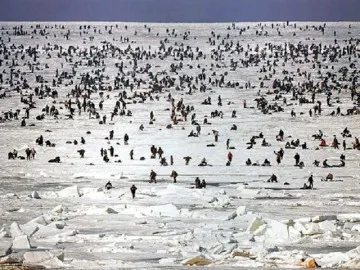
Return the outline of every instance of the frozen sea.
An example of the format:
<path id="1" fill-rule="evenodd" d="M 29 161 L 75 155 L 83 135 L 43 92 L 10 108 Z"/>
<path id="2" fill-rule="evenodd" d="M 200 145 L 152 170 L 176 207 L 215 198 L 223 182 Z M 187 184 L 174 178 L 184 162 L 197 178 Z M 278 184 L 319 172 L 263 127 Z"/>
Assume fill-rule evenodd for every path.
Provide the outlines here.
<path id="1" fill-rule="evenodd" d="M 0 55 L 3 78 L 0 93 L 5 93 L 5 98 L 0 99 L 0 116 L 20 108 L 20 118 L 24 116 L 27 105 L 20 102 L 20 94 L 27 98 L 42 84 L 36 81 L 36 76 L 42 76 L 45 84 L 60 94 L 58 98 L 32 96 L 35 103 L 25 128 L 20 126 L 20 120 L 5 120 L 0 122 L 0 219 L 2 248 L 15 240 L 14 221 L 30 240 L 32 252 L 61 252 L 64 258 L 43 262 L 26 262 L 33 265 L 40 264 L 50 268 L 99 269 L 138 268 L 144 269 L 184 267 L 186 260 L 200 255 L 210 268 L 295 267 L 301 258 L 312 257 L 323 267 L 336 268 L 347 263 L 360 261 L 356 247 L 360 246 L 360 168 L 359 151 L 351 148 L 354 137 L 360 135 L 359 115 L 330 116 L 339 105 L 343 113 L 359 104 L 351 100 L 349 75 L 359 75 L 359 52 L 330 60 L 328 55 L 321 55 L 315 68 L 310 48 L 308 61 L 301 57 L 284 62 L 280 56 L 275 75 L 268 70 L 267 61 L 273 62 L 275 57 L 266 45 L 309 44 L 346 48 L 350 43 L 359 46 L 360 22 L 326 23 L 324 34 L 318 29 L 325 23 L 272 23 L 248 23 L 194 24 L 94 23 L 12 23 L 1 22 L 1 50 L 10 52 Z M 214 79 L 225 73 L 225 81 L 238 82 L 238 87 L 219 87 L 208 84 L 205 94 L 197 89 L 190 95 L 187 88 L 168 87 L 143 103 L 135 102 L 136 98 L 125 100 L 133 116 L 116 116 L 110 122 L 110 115 L 121 90 L 100 90 L 112 85 L 119 71 L 117 66 L 122 60 L 126 79 L 132 82 L 133 60 L 130 52 L 136 52 L 137 47 L 161 56 L 159 48 L 163 40 L 166 48 L 191 47 L 193 52 L 202 51 L 207 57 L 180 60 L 176 55 L 138 60 L 136 77 L 144 80 L 140 88 L 126 89 L 128 97 L 151 89 L 151 80 L 147 73 L 139 74 L 139 70 L 149 64 L 159 80 L 166 76 L 173 78 L 177 87 L 180 75 L 196 76 L 202 72 Z M 328 85 L 337 85 L 342 91 L 332 91 L 332 106 L 327 106 L 325 92 L 317 94 L 316 99 L 322 102 L 323 113 L 310 117 L 308 111 L 314 107 L 313 103 L 299 104 L 298 100 L 292 100 L 292 93 L 281 92 L 288 104 L 283 111 L 266 114 L 257 109 L 255 99 L 262 95 L 272 104 L 282 104 L 282 100 L 274 101 L 273 80 L 291 76 L 293 85 L 307 81 L 302 72 L 310 73 L 315 84 L 329 73 L 337 74 L 336 79 L 329 79 Z M 91 99 L 97 107 L 102 98 L 98 92 L 104 92 L 104 109 L 98 111 L 101 116 L 107 115 L 107 123 L 99 125 L 100 119 L 76 112 L 73 120 L 68 119 L 64 103 L 67 95 L 87 72 L 94 77 L 96 72 L 103 75 L 102 82 L 96 81 Z M 182 98 L 185 105 L 195 106 L 187 120 L 174 125 L 171 120 L 171 103 L 168 98 L 169 92 L 176 103 Z M 349 149 L 327 147 L 319 148 L 319 141 L 311 137 L 321 129 L 328 144 L 335 134 L 341 143 L 345 140 Z M 173 166 L 161 166 L 158 159 L 149 158 L 152 144 L 163 149 L 168 162 L 173 154 Z M 37 149 L 34 160 L 8 160 L 7 153 L 15 149 L 24 157 L 26 147 Z M 261 52 L 266 55 L 255 65 L 232 67 L 231 62 L 246 59 Z M 329 168 L 315 167 L 312 161 L 328 159 L 330 165 L 338 164 L 341 153 L 346 155 L 346 166 Z M 46 115 L 44 120 L 35 120 L 46 105 L 54 105 L 59 111 L 59 119 Z M 259 138 L 252 149 L 247 149 L 250 137 L 261 132 L 271 146 L 263 147 Z M 307 143 L 308 149 L 285 149 L 285 142 L 298 139 Z M 190 121 L 192 113 L 196 113 L 196 119 L 201 125 L 200 137 L 187 137 L 195 127 Z M 116 156 L 105 164 L 99 150 L 114 146 Z M 100 66 L 88 65 L 88 57 L 78 51 L 97 52 Z M 63 78 L 52 85 L 56 70 L 74 75 L 71 79 Z M 126 55 L 112 54 L 105 48 L 108 43 L 123 51 L 129 48 Z M 38 146 L 35 141 L 41 134 L 56 147 Z M 193 189 L 196 176 L 207 181 L 207 189 Z M 312 173 L 314 177 L 314 190 L 300 189 Z M 37 60 L 22 56 L 29 47 L 37 48 Z M 229 137 L 233 155 L 231 166 L 226 165 L 228 151 L 225 144 Z M 272 166 L 245 166 L 247 158 L 260 164 L 267 158 Z M 294 153 L 299 153 L 305 165 L 302 169 L 294 166 Z M 226 48 L 231 42 L 240 44 L 244 50 L 238 53 Z M 274 151 L 286 150 L 281 164 L 276 164 Z M 70 55 L 58 55 L 60 45 L 66 53 L 70 45 L 78 49 Z M 151 168 L 157 172 L 157 183 L 148 183 Z M 16 83 L 22 85 L 25 78 L 31 88 L 15 91 Z M 28 35 L 14 35 L 14 27 L 21 25 Z M 170 65 L 181 63 L 184 67 L 176 73 L 171 71 Z M 79 140 L 85 138 L 86 144 L 68 145 L 67 141 Z M 210 118 L 213 110 L 222 110 L 223 117 Z M 285 132 L 284 141 L 277 141 L 276 136 L 281 128 Z M 269 184 L 266 180 L 274 173 L 280 182 Z M 133 183 L 137 186 L 136 198 L 132 200 L 130 188 Z M 102 190 L 109 179 L 115 188 L 110 191 Z M 341 133 L 347 127 L 353 137 L 342 138 Z M 172 170 L 176 170 L 179 176 L 175 184 L 170 176 Z M 320 181 L 332 172 L 335 182 Z M 249 227 L 256 219 L 262 223 L 253 231 Z M 204 156 L 212 166 L 198 166 Z M 61 164 L 47 162 L 56 156 L 61 157 Z M 129 144 L 124 146 L 123 137 L 126 132 L 130 136 Z M 344 67 L 349 70 L 345 80 L 339 70 Z M 246 251 L 250 256 L 235 256 L 235 251 Z M 213 50 L 221 51 L 221 58 L 216 62 Z M 211 97 L 212 105 L 201 105 L 206 97 Z M 212 130 L 219 130 L 219 141 L 215 142 Z M 156 120 L 149 125 L 149 115 L 152 110 Z M 185 166 L 184 156 L 192 156 L 189 166 Z M 114 140 L 108 140 L 109 130 L 114 130 Z M 17 74 L 10 85 L 11 68 Z M 84 158 L 79 157 L 78 149 L 86 150 Z M 211 125 L 201 124 L 206 115 Z M 134 160 L 130 160 L 129 151 L 134 149 Z M 216 105 L 219 94 L 222 99 L 222 106 Z M 30 197 L 35 190 L 41 199 Z M 209 37 L 215 41 L 215 45 L 209 45 Z M 296 118 L 290 115 L 292 108 L 296 113 Z M 304 96 L 310 99 L 311 94 L 305 91 Z M 233 124 L 237 124 L 237 130 L 230 130 Z M 236 109 L 236 119 L 230 116 Z M 31 72 L 28 63 L 36 68 Z M 249 81 L 252 87 L 244 88 Z M 240 29 L 247 29 L 240 36 Z M 259 72 L 264 65 L 266 72 Z M 245 99 L 248 107 L 242 107 Z M 143 123 L 144 131 L 138 130 Z M 126 36 L 131 42 L 123 41 Z"/>

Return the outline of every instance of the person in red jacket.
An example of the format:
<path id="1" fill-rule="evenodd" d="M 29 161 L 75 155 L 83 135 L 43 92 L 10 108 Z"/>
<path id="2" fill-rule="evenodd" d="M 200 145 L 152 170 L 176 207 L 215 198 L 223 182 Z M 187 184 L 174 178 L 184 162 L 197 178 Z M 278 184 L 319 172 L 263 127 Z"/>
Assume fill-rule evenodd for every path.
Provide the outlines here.
<path id="1" fill-rule="evenodd" d="M 230 165 L 232 161 L 233 155 L 231 152 L 229 152 L 227 158 L 228 156 L 228 164 Z"/>

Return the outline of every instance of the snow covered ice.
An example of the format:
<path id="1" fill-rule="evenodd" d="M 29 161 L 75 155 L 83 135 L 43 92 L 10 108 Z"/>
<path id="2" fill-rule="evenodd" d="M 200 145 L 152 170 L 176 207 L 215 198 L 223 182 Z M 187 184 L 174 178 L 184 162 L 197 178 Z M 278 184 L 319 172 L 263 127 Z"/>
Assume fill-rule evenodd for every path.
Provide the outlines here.
<path id="1" fill-rule="evenodd" d="M 185 267 L 189 265 L 203 265 L 219 268 L 303 267 L 317 264 L 329 268 L 360 267 L 360 206 L 359 151 L 351 145 L 360 134 L 357 97 L 351 100 L 351 87 L 358 91 L 359 43 L 360 24 L 352 22 L 327 23 L 322 34 L 323 23 L 275 23 L 273 28 L 270 23 L 198 24 L 83 23 L 11 23 L 1 22 L 1 32 L 0 145 L 1 251 L 0 263 L 18 261 L 26 265 L 41 265 L 48 268 L 99 269 Z M 86 111 L 78 113 L 75 97 L 70 94 L 77 84 L 81 89 L 80 104 L 89 91 L 99 117 Z M 315 102 L 299 104 L 293 93 L 310 100 L 312 89 L 302 86 L 310 77 L 318 91 L 315 101 L 321 101 L 322 113 L 309 116 L 309 110 L 314 111 Z M 126 109 L 132 115 L 110 115 L 123 90 L 127 92 Z M 175 111 L 177 121 L 171 119 L 172 108 L 171 97 L 176 105 L 182 99 L 185 106 L 195 106 L 184 121 L 180 111 Z M 321 129 L 329 146 L 335 134 L 341 144 L 339 148 L 319 147 L 320 141 L 312 138 Z M 150 159 L 152 144 L 163 149 L 169 166 L 160 166 L 160 158 Z M 27 147 L 36 150 L 35 158 L 30 160 L 8 159 L 8 153 L 17 150 L 17 156 L 25 156 Z M 274 79 L 283 80 L 291 77 L 291 92 L 273 86 Z M 256 98 L 264 97 L 272 107 L 264 113 L 257 107 Z M 303 49 L 284 61 L 285 42 L 289 52 L 290 44 Z M 346 155 L 345 166 L 323 168 L 322 161 L 327 158 L 329 165 L 337 165 L 341 154 Z M 247 143 L 261 132 L 270 146 L 262 146 L 259 137 L 251 149 Z M 197 133 L 190 116 L 195 113 L 194 119 L 202 126 L 198 137 L 187 137 L 192 130 Z M 115 154 L 106 163 L 100 153 L 101 148 L 108 150 L 112 145 Z M 45 105 L 55 106 L 59 113 L 57 118 L 44 112 Z M 272 166 L 245 166 L 248 158 L 261 165 L 266 157 Z M 314 189 L 301 189 L 312 173 L 314 177 Z M 207 188 L 194 188 L 195 177 L 206 180 Z M 312 43 L 317 46 L 322 43 L 322 53 L 314 60 Z M 23 128 L 21 124 L 31 99 L 34 103 Z M 34 95 L 36 87 L 45 91 L 45 84 L 50 88 L 49 95 Z M 300 154 L 304 167 L 293 166 L 295 153 Z M 87 74 L 94 79 L 85 91 L 82 79 Z M 284 143 L 300 139 L 300 146 L 287 149 Z M 284 159 L 277 165 L 275 153 L 284 148 Z M 157 183 L 149 183 L 151 169 L 157 173 Z M 149 52 L 148 60 L 144 57 L 133 62 L 141 51 Z M 75 111 L 72 120 L 67 105 L 69 98 Z M 150 92 L 152 97 L 143 100 L 136 94 Z M 331 107 L 327 105 L 326 86 L 331 93 Z M 352 137 L 342 137 L 341 132 L 346 128 L 351 132 Z M 231 165 L 226 167 L 228 151 L 233 153 Z M 36 140 L 41 134 L 45 140 L 43 146 L 37 145 Z M 134 200 L 129 189 L 134 183 L 137 188 Z M 283 141 L 275 139 L 281 129 L 285 132 Z M 273 173 L 277 176 L 277 183 L 266 182 Z M 215 110 L 222 111 L 223 117 L 210 117 Z M 178 173 L 177 183 L 170 177 L 172 169 Z M 333 181 L 322 181 L 329 172 L 334 175 Z M 330 115 L 339 105 L 342 116 Z M 204 157 L 211 166 L 197 166 Z M 36 56 L 29 57 L 29 46 L 37 51 Z M 18 108 L 20 112 L 17 120 L 10 117 Z M 351 43 L 355 49 L 351 54 L 345 52 Z M 114 189 L 106 190 L 105 183 L 112 182 Z M 215 142 L 213 129 L 219 132 L 219 139 Z M 224 76 L 224 85 L 213 84 Z M 185 166 L 185 156 L 191 156 L 190 164 Z M 330 45 L 339 49 L 324 53 Z M 183 75 L 189 76 L 189 81 L 179 82 Z M 113 86 L 116 77 L 120 78 L 117 89 Z M 209 97 L 212 101 L 210 105 L 201 104 Z M 60 163 L 47 162 L 60 156 Z M 129 135 L 128 145 L 123 140 L 125 133 Z M 51 97 L 52 90 L 58 91 L 58 97 Z M 324 81 L 327 76 L 327 86 L 315 83 Z M 320 167 L 313 165 L 314 160 L 320 160 Z M 110 130 L 114 130 L 114 139 L 109 138 Z M 134 88 L 124 86 L 126 79 Z M 354 113 L 347 115 L 347 110 L 355 108 Z M 207 75 L 205 80 L 199 78 L 200 73 Z M 44 146 L 47 139 L 54 146 Z M 149 123 L 152 110 L 155 120 Z M 85 150 L 83 159 L 79 154 L 81 149 Z M 128 153 L 134 149 L 133 161 Z M 100 124 L 105 114 L 107 123 Z M 202 124 L 205 116 L 210 124 Z M 175 164 L 169 165 L 171 154 Z M 341 147 L 344 139 L 348 149 Z M 305 141 L 308 149 L 300 148 Z M 221 94 L 222 106 L 217 104 Z M 227 150 L 226 139 L 232 148 Z M 230 130 L 234 123 L 238 130 Z M 98 108 L 103 99 L 103 110 Z M 279 105 L 284 111 L 274 110 Z M 35 119 L 44 114 L 43 120 Z M 199 89 L 205 84 L 205 92 Z M 237 117 L 231 117 L 235 109 Z M 167 86 L 158 87 L 166 81 Z"/>

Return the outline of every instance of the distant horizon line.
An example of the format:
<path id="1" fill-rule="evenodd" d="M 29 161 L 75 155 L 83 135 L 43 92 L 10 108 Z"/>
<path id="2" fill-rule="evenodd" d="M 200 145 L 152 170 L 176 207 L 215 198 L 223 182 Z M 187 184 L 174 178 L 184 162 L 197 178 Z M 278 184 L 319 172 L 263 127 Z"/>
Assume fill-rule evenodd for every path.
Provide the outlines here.
<path id="1" fill-rule="evenodd" d="M 67 20 L 63 21 L 59 20 L 50 21 L 34 20 L 36 21 L 28 20 L 24 20 L 20 21 L 16 20 L 8 20 L 4 21 L 0 20 L 0 23 L 80 23 L 84 22 L 91 23 L 110 23 L 108 22 L 115 23 L 140 23 L 163 24 L 171 23 L 175 24 L 179 23 L 198 24 L 208 24 L 235 23 L 284 23 L 288 22 L 303 23 L 309 22 L 320 23 L 337 23 L 341 22 L 348 23 L 346 22 L 356 23 L 360 23 L 360 21 L 336 20 L 328 20 L 324 21 L 318 20 L 308 20 L 304 21 L 300 20 L 281 20 L 277 21 L 277 20 L 271 21 L 273 20 L 267 21 L 168 21 L 164 22 L 160 21 L 117 21 L 113 20 L 105 21 L 107 20 L 102 21 L 88 20 L 90 21 L 72 20 Z"/>

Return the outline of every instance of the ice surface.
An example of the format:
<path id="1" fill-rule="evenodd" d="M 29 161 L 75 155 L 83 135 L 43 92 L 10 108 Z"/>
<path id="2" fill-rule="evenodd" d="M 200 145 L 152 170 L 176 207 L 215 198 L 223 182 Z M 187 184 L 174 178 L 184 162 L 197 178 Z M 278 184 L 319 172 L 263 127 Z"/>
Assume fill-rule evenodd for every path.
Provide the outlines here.
<path id="1" fill-rule="evenodd" d="M 148 24 L 150 32 L 141 24 L 137 24 L 114 23 L 64 23 L 65 30 L 50 22 L 45 34 L 13 35 L 15 23 L 2 23 L 2 52 L 5 46 L 9 52 L 7 60 L 2 53 L 0 69 L 4 81 L 0 87 L 7 97 L 0 99 L 0 118 L 7 112 L 20 109 L 20 120 L 0 121 L 0 198 L 2 205 L 0 209 L 2 253 L 8 249 L 8 242 L 13 242 L 13 249 L 26 249 L 25 262 L 43 265 L 49 268 L 96 269 L 186 267 L 191 264 L 220 268 L 281 267 L 296 267 L 301 259 L 312 261 L 313 257 L 320 265 L 331 268 L 360 266 L 360 215 L 358 210 L 360 194 L 359 163 L 360 151 L 351 148 L 354 137 L 360 135 L 359 114 L 344 116 L 330 116 L 339 105 L 344 113 L 358 104 L 351 100 L 349 87 L 352 83 L 349 75 L 344 78 L 340 69 L 345 67 L 358 77 L 359 52 L 339 57 L 333 63 L 328 55 L 320 55 L 318 60 L 322 66 L 313 68 L 314 59 L 309 47 L 308 63 L 303 56 L 283 62 L 281 57 L 274 75 L 269 69 L 267 59 L 272 64 L 275 59 L 274 51 L 268 50 L 268 44 L 285 47 L 285 43 L 334 46 L 334 38 L 342 49 L 359 37 L 360 23 L 327 23 L 324 36 L 319 29 L 324 23 L 294 23 L 285 28 L 283 23 L 261 23 L 239 23 L 234 30 L 230 24 Z M 239 87 L 220 87 L 206 83 L 208 88 L 204 94 L 196 90 L 189 96 L 186 82 L 179 90 L 168 86 L 143 103 L 138 98 L 126 99 L 133 116 L 116 116 L 110 122 L 110 114 L 121 91 L 106 91 L 119 73 L 118 63 L 124 62 L 124 78 L 134 81 L 131 75 L 134 67 L 133 54 L 113 54 L 105 48 L 111 43 L 124 52 L 130 45 L 134 54 L 136 46 L 161 57 L 138 60 L 136 77 L 143 79 L 140 89 L 126 89 L 127 95 L 152 90 L 149 74 L 140 72 L 148 63 L 159 81 L 169 75 L 179 86 L 179 76 L 186 75 L 196 77 L 204 70 L 207 78 L 218 79 L 226 72 L 225 81 L 239 82 Z M 332 106 L 326 106 L 326 92 L 317 93 L 316 100 L 322 101 L 323 113 L 310 118 L 308 112 L 315 104 L 304 103 L 300 106 L 291 93 L 280 92 L 290 105 L 284 107 L 281 99 L 276 101 L 272 81 L 290 75 L 295 86 L 306 81 L 305 70 L 316 83 L 335 72 L 337 78 L 328 78 L 328 85 L 339 85 L 341 92 L 332 90 Z M 103 75 L 101 81 L 97 77 L 91 98 L 97 108 L 101 98 L 98 92 L 104 92 L 102 116 L 107 114 L 107 124 L 99 125 L 101 119 L 89 118 L 89 112 L 75 113 L 73 120 L 68 119 L 64 103 L 67 95 L 86 73 Z M 169 92 L 177 103 L 182 97 L 185 105 L 194 106 L 197 120 L 201 125 L 201 133 L 198 138 L 186 136 L 195 128 L 190 119 L 174 124 L 171 120 L 171 103 L 168 99 Z M 21 94 L 27 99 L 41 83 L 35 80 L 41 74 L 46 84 L 60 93 L 58 98 L 32 96 L 35 103 L 25 127 L 19 127 L 27 105 L 20 102 Z M 166 38 L 165 49 L 190 46 L 194 52 L 197 47 L 207 56 L 191 59 L 161 53 L 159 45 Z M 328 144 L 335 134 L 341 143 L 345 140 L 350 149 L 318 148 L 320 142 L 310 137 L 320 129 L 324 132 Z M 263 113 L 255 108 L 258 90 L 270 103 L 283 105 L 284 112 Z M 73 52 L 71 57 L 67 54 L 69 46 L 101 55 L 104 65 L 88 66 L 89 57 Z M 174 165 L 160 166 L 159 159 L 150 159 L 151 145 L 161 146 L 168 162 L 173 154 Z M 337 164 L 341 153 L 346 154 L 346 167 L 316 168 L 312 161 L 328 159 L 329 164 Z M 34 160 L 8 159 L 7 153 L 16 149 L 22 157 L 28 147 L 37 149 Z M 245 69 L 240 63 L 256 52 L 256 44 L 267 55 Z M 59 119 L 46 115 L 44 120 L 35 120 L 46 104 L 59 109 Z M 271 145 L 263 148 L 258 138 L 252 149 L 247 149 L 250 137 L 262 133 Z M 286 149 L 285 142 L 297 139 L 307 142 L 308 149 Z M 100 155 L 100 149 L 114 146 L 115 156 L 106 164 Z M 272 166 L 245 166 L 247 158 L 260 163 L 267 157 Z M 312 172 L 315 180 L 313 190 L 300 190 Z M 233 155 L 232 165 L 226 166 L 227 156 L 226 141 L 229 137 Z M 282 164 L 276 165 L 274 152 L 282 148 L 286 150 Z M 38 146 L 35 141 L 41 134 L 56 147 Z M 204 189 L 194 189 L 195 176 L 206 180 L 208 186 Z M 52 87 L 56 71 L 72 73 L 73 67 L 77 73 L 70 79 L 60 75 Z M 38 45 L 37 61 L 25 55 L 25 50 Z M 306 165 L 302 169 L 294 166 L 294 156 L 297 151 Z M 238 53 L 227 48 L 226 43 L 239 43 L 245 50 Z M 19 74 L 12 79 L 19 84 L 20 92 L 9 81 L 11 69 Z M 148 183 L 151 168 L 157 172 L 157 183 Z M 219 36 L 214 47 L 208 43 L 212 31 Z M 184 68 L 171 73 L 169 65 L 181 63 Z M 353 137 L 343 138 L 340 134 L 346 126 L 351 132 Z M 35 29 L 35 23 L 21 23 L 29 33 Z M 222 110 L 225 117 L 209 117 L 213 110 Z M 285 131 L 285 141 L 275 140 L 280 128 Z M 133 183 L 138 187 L 134 200 L 129 190 Z M 334 181 L 320 181 L 330 172 L 334 174 Z M 274 172 L 278 178 L 278 183 L 266 182 Z M 104 187 L 109 179 L 115 188 L 107 192 Z M 80 37 L 79 25 L 91 25 Z M 156 122 L 149 124 L 149 112 L 154 111 Z M 211 166 L 197 166 L 205 156 Z M 172 169 L 178 172 L 177 184 L 170 176 Z M 219 141 L 215 143 L 212 130 L 219 130 Z M 130 136 L 129 144 L 125 145 L 123 139 L 125 132 Z M 32 88 L 22 89 L 23 77 Z M 231 58 L 240 64 L 235 70 L 231 66 Z M 209 95 L 213 105 L 201 104 Z M 189 166 L 185 165 L 184 156 L 192 156 Z M 65 54 L 58 58 L 59 48 L 55 45 L 61 45 Z M 60 163 L 47 162 L 58 156 L 62 159 Z M 114 140 L 108 140 L 109 130 L 114 130 Z M 79 157 L 79 149 L 85 149 L 84 159 Z M 216 60 L 215 50 L 221 51 L 221 59 Z M 122 42 L 120 38 L 129 37 L 132 43 Z M 206 115 L 211 125 L 201 124 Z M 216 105 L 219 94 L 222 98 L 222 106 Z M 251 82 L 253 88 L 245 89 L 245 82 Z M 134 159 L 130 160 L 129 151 L 134 148 Z M 289 116 L 292 109 L 298 113 L 296 117 Z M 68 39 L 64 38 L 68 29 L 72 30 Z M 230 118 L 233 110 L 237 112 L 237 118 Z M 64 258 L 55 254 L 61 248 Z M 28 61 L 34 65 L 33 73 L 28 66 Z M 229 130 L 233 124 L 237 125 L 237 131 Z M 304 97 L 310 98 L 310 92 L 303 92 Z M 80 143 L 81 136 L 87 140 L 85 144 Z M 247 100 L 247 108 L 243 108 L 243 100 Z M 188 39 L 184 38 L 185 32 L 190 32 Z M 17 65 L 10 67 L 13 58 Z M 240 36 L 240 28 L 247 28 Z M 138 131 L 142 123 L 145 131 Z M 109 35 L 110 24 L 114 27 Z M 176 36 L 170 33 L 175 29 Z"/>

